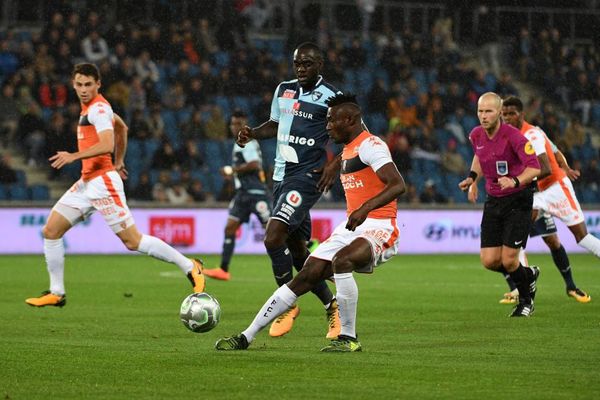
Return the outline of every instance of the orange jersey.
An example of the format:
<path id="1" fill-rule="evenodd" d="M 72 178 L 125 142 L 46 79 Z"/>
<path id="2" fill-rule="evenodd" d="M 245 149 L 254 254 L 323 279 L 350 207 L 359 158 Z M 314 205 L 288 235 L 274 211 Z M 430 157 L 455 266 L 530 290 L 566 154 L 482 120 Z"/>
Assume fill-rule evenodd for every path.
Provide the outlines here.
<path id="1" fill-rule="evenodd" d="M 98 131 L 102 131 L 108 129 L 113 129 L 113 112 L 111 106 L 102 95 L 98 95 L 89 104 L 83 104 L 77 129 L 78 151 L 84 151 L 99 142 Z M 109 152 L 82 160 L 82 179 L 88 181 L 109 171 L 114 170 L 114 166 L 112 162 L 112 156 Z"/>
<path id="2" fill-rule="evenodd" d="M 536 151 L 537 155 L 545 153 L 547 154 L 549 160 L 551 171 L 550 175 L 540 180 L 538 178 L 538 186 L 539 190 L 544 190 L 546 189 L 556 182 L 561 181 L 566 175 L 565 171 L 559 166 L 551 144 L 545 133 L 539 128 L 533 126 L 525 121 L 524 121 L 521 129 L 521 133 L 528 138 Z"/>
<path id="3" fill-rule="evenodd" d="M 386 186 L 375 173 L 380 167 L 392 161 L 389 149 L 384 141 L 366 131 L 364 131 L 350 143 L 345 145 L 342 154 L 341 182 L 344 189 L 347 203 L 347 215 L 360 207 L 368 200 L 380 193 Z M 378 219 L 397 218 L 397 204 L 394 200 L 389 203 L 368 213 L 368 217 Z"/>

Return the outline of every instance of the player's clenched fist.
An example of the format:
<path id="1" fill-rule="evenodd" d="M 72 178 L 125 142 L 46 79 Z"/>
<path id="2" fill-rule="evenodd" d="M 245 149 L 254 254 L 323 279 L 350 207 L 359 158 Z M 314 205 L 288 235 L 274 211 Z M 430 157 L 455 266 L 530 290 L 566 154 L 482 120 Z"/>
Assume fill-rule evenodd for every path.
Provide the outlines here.
<path id="1" fill-rule="evenodd" d="M 252 133 L 253 129 L 248 126 L 243 126 L 245 127 L 241 130 L 239 132 L 236 139 L 236 143 L 241 147 L 244 147 L 249 141 L 253 139 Z"/>

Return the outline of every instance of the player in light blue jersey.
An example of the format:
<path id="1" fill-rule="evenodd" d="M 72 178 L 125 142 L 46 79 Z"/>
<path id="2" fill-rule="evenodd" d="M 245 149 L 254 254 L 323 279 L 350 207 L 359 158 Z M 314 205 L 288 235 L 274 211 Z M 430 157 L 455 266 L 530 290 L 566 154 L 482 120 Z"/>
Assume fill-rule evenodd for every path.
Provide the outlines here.
<path id="1" fill-rule="evenodd" d="M 262 157 L 260 147 L 257 141 L 253 140 L 247 143 L 243 148 L 235 144 L 233 150 L 231 166 L 225 166 L 222 170 L 224 174 L 233 176 L 236 193 L 229 205 L 229 213 L 225 229 L 220 268 L 210 269 L 204 269 L 204 274 L 210 278 L 228 281 L 230 278 L 229 265 L 234 251 L 237 231 L 241 224 L 248 222 L 251 214 L 255 215 L 264 227 L 267 223 L 271 213 L 271 202 L 265 182 L 265 174 L 262 167 Z M 247 116 L 242 110 L 235 110 L 230 119 L 230 134 L 235 136 L 247 123 Z"/>
<path id="2" fill-rule="evenodd" d="M 238 133 L 237 144 L 243 146 L 251 140 L 278 137 L 273 178 L 274 184 L 273 197 L 274 203 L 273 212 L 267 226 L 264 244 L 272 262 L 272 266 L 277 284 L 281 286 L 291 281 L 294 267 L 300 270 L 308 256 L 307 242 L 311 236 L 311 221 L 309 211 L 321 196 L 321 191 L 329 189 L 339 170 L 339 159 L 327 165 L 326 146 L 329 138 L 326 130 L 327 100 L 340 92 L 324 80 L 320 73 L 323 66 L 323 54 L 316 44 L 306 42 L 297 47 L 293 55 L 293 62 L 296 79 L 280 83 L 275 91 L 269 120 L 254 129 L 246 126 Z M 328 325 L 327 338 L 336 338 L 340 330 L 339 319 L 336 300 L 324 280 L 312 290 L 325 306 Z M 294 305 L 274 321 L 269 332 L 271 336 L 282 336 L 291 330 L 294 320 L 299 314 L 298 306 Z"/>

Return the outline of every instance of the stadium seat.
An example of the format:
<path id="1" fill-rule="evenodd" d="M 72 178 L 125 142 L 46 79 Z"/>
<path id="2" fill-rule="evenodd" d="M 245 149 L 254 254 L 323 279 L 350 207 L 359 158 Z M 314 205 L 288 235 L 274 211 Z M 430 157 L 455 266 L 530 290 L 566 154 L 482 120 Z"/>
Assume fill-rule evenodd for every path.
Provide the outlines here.
<path id="1" fill-rule="evenodd" d="M 35 184 L 37 185 L 32 185 L 30 188 L 31 200 L 43 201 L 51 199 L 50 198 L 50 192 L 48 186 L 44 184 Z"/>
<path id="2" fill-rule="evenodd" d="M 27 180 L 25 171 L 18 169 L 20 170 L 15 170 L 16 175 L 17 179 L 16 183 L 20 185 L 25 185 L 27 184 Z"/>
<path id="3" fill-rule="evenodd" d="M 0 201 L 4 201 L 9 200 L 9 197 L 8 188 L 6 185 L 2 184 L 0 184 Z"/>
<path id="4" fill-rule="evenodd" d="M 18 201 L 29 200 L 30 196 L 26 186 L 18 184 L 16 184 L 9 186 L 9 196 L 10 200 L 16 200 Z"/>

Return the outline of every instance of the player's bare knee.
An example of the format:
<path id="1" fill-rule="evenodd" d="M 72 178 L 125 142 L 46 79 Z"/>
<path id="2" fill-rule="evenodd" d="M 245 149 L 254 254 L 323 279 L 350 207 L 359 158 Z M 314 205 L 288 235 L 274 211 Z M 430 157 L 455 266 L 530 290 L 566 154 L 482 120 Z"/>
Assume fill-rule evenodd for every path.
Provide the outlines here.
<path id="1" fill-rule="evenodd" d="M 54 227 L 47 224 L 43 226 L 42 230 L 42 234 L 45 239 L 53 240 L 60 239 L 62 236 L 62 232 L 61 232 L 57 229 Z"/>
<path id="2" fill-rule="evenodd" d="M 345 255 L 337 255 L 332 261 L 332 266 L 334 273 L 344 273 L 353 272 L 355 266 L 354 263 L 349 256 Z"/>
<path id="3" fill-rule="evenodd" d="M 481 255 L 480 259 L 482 264 L 486 269 L 493 270 L 499 270 L 502 265 L 502 261 L 500 257 L 492 256 L 487 256 Z"/>
<path id="4" fill-rule="evenodd" d="M 122 241 L 126 248 L 131 251 L 137 251 L 139 247 L 140 242 L 141 241 L 134 238 L 129 238 L 125 239 L 122 239 Z"/>

